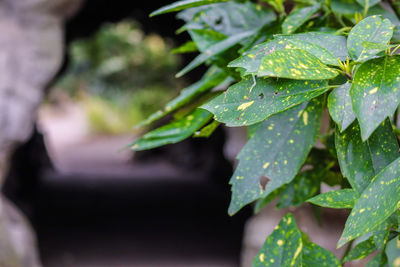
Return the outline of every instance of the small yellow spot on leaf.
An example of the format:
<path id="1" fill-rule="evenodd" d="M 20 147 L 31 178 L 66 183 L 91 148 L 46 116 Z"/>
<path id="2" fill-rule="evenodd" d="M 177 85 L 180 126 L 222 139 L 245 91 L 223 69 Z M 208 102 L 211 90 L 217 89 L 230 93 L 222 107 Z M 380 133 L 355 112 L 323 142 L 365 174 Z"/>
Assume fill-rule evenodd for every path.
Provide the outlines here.
<path id="1" fill-rule="evenodd" d="M 254 102 L 255 101 L 248 101 L 250 102 L 246 102 L 238 106 L 237 110 L 244 110 L 251 106 Z"/>
<path id="2" fill-rule="evenodd" d="M 305 111 L 303 113 L 303 119 L 304 125 L 308 125 L 308 113 L 309 112 Z"/>
<path id="3" fill-rule="evenodd" d="M 376 87 L 372 89 L 369 91 L 369 94 L 373 94 L 377 92 L 378 91 L 378 87 Z"/>
<path id="4" fill-rule="evenodd" d="M 262 252 L 259 256 L 259 260 L 262 262 L 264 262 L 265 258 L 264 260 L 265 254 L 263 253 Z"/>
<path id="5" fill-rule="evenodd" d="M 270 164 L 270 162 L 266 162 L 263 166 L 264 169 L 267 169 Z"/>

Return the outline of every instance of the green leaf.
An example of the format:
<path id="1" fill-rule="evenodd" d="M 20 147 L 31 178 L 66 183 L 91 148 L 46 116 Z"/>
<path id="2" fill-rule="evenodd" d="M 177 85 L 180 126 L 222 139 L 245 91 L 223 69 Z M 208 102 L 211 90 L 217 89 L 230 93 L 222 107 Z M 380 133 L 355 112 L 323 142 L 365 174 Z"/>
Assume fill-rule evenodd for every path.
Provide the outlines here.
<path id="1" fill-rule="evenodd" d="M 193 15 L 193 13 L 187 14 L 191 9 L 183 11 L 184 14 L 181 13 L 177 15 L 188 23 L 183 27 L 188 30 L 193 29 L 211 29 L 227 36 L 236 35 L 243 32 L 254 31 L 274 21 L 276 16 L 272 10 L 261 5 L 255 4 L 249 1 L 242 3 L 232 2 L 228 2 L 211 5 L 204 8 L 196 8 Z"/>
<path id="2" fill-rule="evenodd" d="M 314 144 L 319 131 L 323 102 L 323 97 L 319 97 L 271 117 L 264 122 L 251 126 L 257 128 L 253 136 L 238 155 L 239 163 L 230 181 L 232 188 L 232 198 L 228 212 L 232 215 L 247 204 L 261 197 L 265 197 L 275 190 L 283 185 L 291 182 L 303 164 L 310 150 Z M 263 180 L 269 180 L 265 187 L 263 184 Z"/>
<path id="3" fill-rule="evenodd" d="M 314 43 L 295 38 L 288 38 L 285 36 L 277 36 L 276 39 L 281 40 L 282 40 L 288 43 L 288 47 L 290 47 L 307 51 L 311 53 L 316 57 L 323 63 L 328 65 L 339 66 L 338 59 L 330 52 L 325 48 L 321 46 Z"/>
<path id="4" fill-rule="evenodd" d="M 388 260 L 388 262 L 389 266 L 398 267 L 400 264 L 400 243 L 399 236 L 397 236 L 390 241 L 388 243 L 385 250 Z"/>
<path id="5" fill-rule="evenodd" d="M 304 7 L 306 8 L 301 8 L 293 12 L 288 16 L 285 19 L 282 25 L 282 32 L 285 34 L 289 34 L 293 33 L 307 21 L 309 20 L 312 15 L 320 9 L 320 4 L 315 4 L 314 6 Z"/>
<path id="6" fill-rule="evenodd" d="M 356 203 L 346 223 L 344 231 L 338 243 L 339 247 L 351 240 L 369 232 L 374 229 L 388 218 L 399 207 L 400 197 L 400 158 L 398 158 L 380 172 L 372 181 L 369 186 L 365 189 Z"/>
<path id="7" fill-rule="evenodd" d="M 258 78 L 246 77 L 240 82 L 230 87 L 226 92 L 213 99 L 201 107 L 214 114 L 216 120 L 224 123 L 228 126 L 234 126 L 251 125 L 262 121 L 266 118 L 272 115 L 283 111 L 291 107 L 316 97 L 326 92 L 329 88 L 326 81 L 298 81 L 282 79 L 278 80 L 274 79 Z"/>
<path id="8" fill-rule="evenodd" d="M 209 5 L 215 3 L 225 2 L 231 0 L 181 0 L 183 1 L 178 1 L 168 5 L 156 10 L 150 14 L 150 17 L 162 14 L 179 11 L 184 9 L 201 6 L 205 5 Z"/>
<path id="9" fill-rule="evenodd" d="M 387 264 L 387 258 L 384 251 L 381 251 L 372 258 L 366 265 L 366 267 L 390 267 Z"/>
<path id="10" fill-rule="evenodd" d="M 189 53 L 198 51 L 198 47 L 197 47 L 195 42 L 191 41 L 188 41 L 182 45 L 170 51 L 174 54 Z"/>
<path id="11" fill-rule="evenodd" d="M 358 3 L 363 6 L 367 7 L 371 7 L 379 3 L 380 2 L 382 1 L 380 0 L 357 0 Z"/>
<path id="12" fill-rule="evenodd" d="M 223 52 L 228 49 L 237 44 L 244 39 L 256 33 L 254 32 L 256 31 L 246 31 L 248 32 L 244 32 L 234 35 L 233 35 L 209 47 L 202 53 L 194 59 L 183 69 L 178 73 L 177 72 L 176 77 L 180 77 L 187 73 L 188 72 L 199 66 L 205 62 L 209 59 Z"/>
<path id="13" fill-rule="evenodd" d="M 180 108 L 186 104 L 207 92 L 222 83 L 227 79 L 227 75 L 221 70 L 212 66 L 207 72 L 201 79 L 188 87 L 182 90 L 177 97 L 166 104 L 163 110 L 160 110 L 152 114 L 145 120 L 140 123 L 137 127 L 148 125 L 170 113 Z"/>
<path id="14" fill-rule="evenodd" d="M 320 194 L 306 201 L 316 205 L 329 208 L 343 209 L 346 208 L 352 208 L 358 198 L 359 194 L 352 189 L 343 189 L 339 190 L 335 190 Z"/>
<path id="15" fill-rule="evenodd" d="M 205 52 L 210 46 L 214 45 L 223 40 L 227 38 L 227 36 L 214 30 L 210 29 L 192 29 L 194 30 L 189 30 L 189 33 L 192 39 L 201 52 Z"/>
<path id="16" fill-rule="evenodd" d="M 376 249 L 373 238 L 372 237 L 356 245 L 346 256 L 343 260 L 343 262 L 346 262 L 359 259 L 363 259 L 364 258 L 376 250 Z"/>
<path id="17" fill-rule="evenodd" d="M 280 209 L 288 207 L 296 207 L 304 203 L 308 199 L 313 196 L 318 192 L 320 188 L 320 184 L 323 177 L 323 173 L 314 170 L 310 170 L 301 173 L 296 176 L 293 181 L 284 187 L 280 195 L 280 198 L 277 207 Z"/>
<path id="18" fill-rule="evenodd" d="M 301 80 L 314 80 L 331 79 L 337 76 L 338 74 L 337 70 L 328 67 L 324 64 L 316 57 L 312 53 L 298 49 L 290 49 L 286 50 L 278 50 L 263 57 L 261 66 L 259 68 L 258 76 L 268 76 Z"/>
<path id="19" fill-rule="evenodd" d="M 356 118 L 355 114 L 352 109 L 352 104 L 349 92 L 350 92 L 351 83 L 348 82 L 334 89 L 329 95 L 328 100 L 328 104 L 329 112 L 332 118 L 338 126 L 340 131 L 344 131 Z"/>
<path id="20" fill-rule="evenodd" d="M 391 121 L 387 119 L 371 136 L 366 142 L 363 142 L 360 135 L 360 131 L 357 123 L 355 123 L 342 133 L 336 132 L 335 141 L 337 154 L 342 174 L 347 178 L 353 189 L 360 193 L 368 186 L 372 178 L 384 168 L 398 157 L 398 143 L 392 131 Z"/>
<path id="21" fill-rule="evenodd" d="M 217 128 L 220 124 L 220 123 L 216 121 L 212 121 L 211 123 L 205 126 L 201 129 L 198 131 L 194 133 L 193 137 L 200 138 L 200 137 L 204 138 L 208 138 Z"/>
<path id="22" fill-rule="evenodd" d="M 135 141 L 131 146 L 133 150 L 137 151 L 149 149 L 181 141 L 189 137 L 196 131 L 208 122 L 211 118 L 213 114 L 201 109 L 197 109 L 182 119 L 163 126 L 152 131 L 146 134 L 142 137 Z"/>
<path id="23" fill-rule="evenodd" d="M 293 40 L 300 41 L 317 45 L 322 47 L 334 55 L 334 57 L 338 58 L 343 61 L 347 59 L 348 55 L 347 46 L 347 41 L 344 36 L 336 35 L 332 33 L 320 32 L 305 32 L 307 33 L 302 33 L 290 35 L 277 35 L 277 37 L 281 36 L 289 40 Z M 312 50 L 308 50 L 304 48 L 300 48 L 311 53 L 315 52 Z"/>
<path id="24" fill-rule="evenodd" d="M 365 61 L 370 59 L 375 58 L 381 57 L 385 55 L 384 52 L 386 50 L 395 47 L 395 45 L 390 45 L 386 44 L 369 42 L 366 41 L 362 43 L 363 49 L 362 56 L 362 60 L 359 61 Z"/>
<path id="25" fill-rule="evenodd" d="M 382 16 L 378 16 L 374 15 L 364 19 L 355 26 L 353 28 L 350 32 L 347 41 L 347 45 L 350 55 L 354 60 L 359 61 L 364 61 L 371 57 L 374 54 L 369 50 L 365 50 L 362 43 L 367 42 L 380 43 L 385 45 L 389 42 L 392 37 L 393 33 L 393 26 L 389 19 L 383 19 Z"/>
<path id="26" fill-rule="evenodd" d="M 305 33 L 290 35 L 277 35 L 275 39 L 257 45 L 229 64 L 229 67 L 237 67 L 245 69 L 244 74 L 256 74 L 259 70 L 264 56 L 277 50 L 292 49 L 301 49 L 311 53 L 314 53 L 316 49 L 319 53 L 314 55 L 324 63 L 329 64 L 336 65 L 337 61 L 333 64 L 332 57 L 328 54 L 332 54 L 336 58 L 343 60 L 347 58 L 348 54 L 346 44 L 346 37 L 327 33 L 315 32 L 309 32 Z"/>
<path id="27" fill-rule="evenodd" d="M 287 214 L 282 219 L 270 236 L 266 240 L 264 244 L 255 258 L 252 265 L 254 267 L 270 267 L 277 266 L 275 267 L 290 266 L 301 266 L 301 262 L 303 245 L 301 233 L 297 227 L 295 219 L 292 214 Z"/>
<path id="28" fill-rule="evenodd" d="M 304 246 L 302 252 L 302 267 L 316 267 L 320 266 L 331 267 L 341 267 L 340 261 L 337 259 L 333 253 L 303 238 L 303 242 Z"/>
<path id="29" fill-rule="evenodd" d="M 370 60 L 362 64 L 358 69 L 355 74 L 354 80 L 351 87 L 350 94 L 352 101 L 352 106 L 355 113 L 360 124 L 363 140 L 367 139 L 380 123 L 393 114 L 399 105 L 400 95 L 400 56 L 395 56 L 391 57 L 387 57 Z"/>

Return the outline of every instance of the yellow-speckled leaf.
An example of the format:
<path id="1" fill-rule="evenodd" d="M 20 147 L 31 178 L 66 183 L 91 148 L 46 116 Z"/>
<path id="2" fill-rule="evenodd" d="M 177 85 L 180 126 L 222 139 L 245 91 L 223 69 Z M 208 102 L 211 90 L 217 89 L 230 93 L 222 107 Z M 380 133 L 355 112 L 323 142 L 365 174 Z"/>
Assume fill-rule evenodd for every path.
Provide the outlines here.
<path id="1" fill-rule="evenodd" d="M 350 94 L 352 101 L 352 106 L 360 125 L 363 140 L 366 140 L 385 118 L 392 116 L 399 105 L 400 101 L 400 56 L 396 56 L 388 57 L 369 60 L 361 65 L 357 70 L 350 90 Z"/>
<path id="2" fill-rule="evenodd" d="M 355 114 L 352 109 L 352 104 L 350 96 L 350 91 L 351 83 L 348 82 L 334 89 L 329 95 L 328 100 L 328 104 L 329 112 L 332 118 L 338 126 L 340 131 L 344 131 L 356 118 Z"/>
<path id="3" fill-rule="evenodd" d="M 238 83 L 230 87 L 226 92 L 213 99 L 201 107 L 214 114 L 216 120 L 224 123 L 230 126 L 234 126 L 251 125 L 262 121 L 272 115 L 283 111 L 300 103 L 307 101 L 320 95 L 327 91 L 329 88 L 326 81 L 301 81 L 282 79 L 278 80 L 270 78 L 253 78 L 248 76 Z"/>
<path id="4" fill-rule="evenodd" d="M 303 239 L 302 262 L 302 267 L 340 267 L 342 266 L 340 262 L 335 256 L 333 253 L 311 242 L 304 238 Z"/>
<path id="5" fill-rule="evenodd" d="M 400 157 L 383 169 L 376 177 L 375 176 L 369 186 L 365 189 L 356 203 L 346 223 L 344 231 L 338 243 L 338 247 L 352 240 L 373 230 L 382 223 L 399 208 L 400 198 Z"/>
<path id="6" fill-rule="evenodd" d="M 398 157 L 398 153 L 399 147 L 396 139 L 392 131 L 391 121 L 388 118 L 371 136 L 366 142 L 362 141 L 358 124 L 355 122 L 345 131 L 341 133 L 336 130 L 335 137 L 336 151 L 342 174 L 346 177 L 353 188 L 359 195 L 368 186 L 372 178 L 384 168 Z"/>
<path id="7" fill-rule="evenodd" d="M 364 61 L 370 58 L 374 54 L 369 50 L 362 45 L 365 42 L 379 43 L 385 45 L 389 42 L 392 37 L 393 33 L 393 26 L 389 19 L 384 19 L 380 16 L 375 15 L 366 18 L 357 24 L 350 32 L 347 41 L 347 45 L 349 53 L 353 60 L 360 61 Z"/>
<path id="8" fill-rule="evenodd" d="M 346 256 L 343 260 L 343 262 L 346 262 L 364 258 L 376 250 L 376 247 L 373 239 L 372 237 L 356 245 Z"/>
<path id="9" fill-rule="evenodd" d="M 343 209 L 346 208 L 352 208 L 358 198 L 359 194 L 355 191 L 352 189 L 343 189 L 339 190 L 335 190 L 320 194 L 306 201 L 316 205 L 329 208 Z"/>
<path id="10" fill-rule="evenodd" d="M 301 266 L 302 255 L 301 254 L 303 247 L 302 235 L 297 226 L 294 216 L 291 214 L 287 214 L 282 219 L 271 234 L 266 240 L 256 257 L 254 258 L 252 266 L 255 267 L 278 267 Z"/>
<path id="11" fill-rule="evenodd" d="M 228 210 L 229 214 L 234 214 L 243 207 L 255 200 L 268 195 L 276 189 L 286 184 L 291 182 L 305 161 L 310 150 L 314 144 L 319 131 L 324 97 L 322 96 L 270 117 L 265 121 L 255 125 L 254 135 L 247 143 L 238 156 L 239 163 L 230 181 L 232 188 L 232 199 Z"/>
<path id="12" fill-rule="evenodd" d="M 338 71 L 329 67 L 324 64 L 315 56 L 311 53 L 300 49 L 289 49 L 285 50 L 278 50 L 263 57 L 257 76 L 267 76 L 303 80 L 315 80 L 332 79 L 338 75 Z"/>
<path id="13" fill-rule="evenodd" d="M 306 22 L 310 19 L 311 16 L 317 12 L 320 8 L 320 4 L 317 4 L 312 6 L 301 8 L 293 12 L 288 16 L 285 19 L 282 25 L 282 32 L 285 34 L 289 34 L 293 33 Z"/>

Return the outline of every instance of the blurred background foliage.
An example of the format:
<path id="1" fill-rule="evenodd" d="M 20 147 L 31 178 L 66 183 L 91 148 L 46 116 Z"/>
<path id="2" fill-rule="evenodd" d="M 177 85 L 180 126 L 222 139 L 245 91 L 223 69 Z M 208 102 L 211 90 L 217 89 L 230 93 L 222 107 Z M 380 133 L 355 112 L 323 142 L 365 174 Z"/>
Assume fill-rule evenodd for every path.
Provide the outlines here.
<path id="1" fill-rule="evenodd" d="M 130 20 L 102 26 L 98 32 L 92 37 L 73 42 L 69 49 L 69 56 L 70 60 L 67 65 L 66 70 L 55 86 L 56 93 L 65 92 L 75 100 L 81 103 L 87 115 L 90 128 L 93 133 L 102 134 L 114 134 L 128 132 L 132 132 L 134 126 L 154 112 L 164 106 L 165 102 L 172 98 L 183 86 L 182 81 L 175 80 L 174 76 L 179 65 L 179 57 L 171 53 L 173 45 L 171 41 L 162 39 L 159 35 L 153 34 L 145 35 L 137 22 Z"/>

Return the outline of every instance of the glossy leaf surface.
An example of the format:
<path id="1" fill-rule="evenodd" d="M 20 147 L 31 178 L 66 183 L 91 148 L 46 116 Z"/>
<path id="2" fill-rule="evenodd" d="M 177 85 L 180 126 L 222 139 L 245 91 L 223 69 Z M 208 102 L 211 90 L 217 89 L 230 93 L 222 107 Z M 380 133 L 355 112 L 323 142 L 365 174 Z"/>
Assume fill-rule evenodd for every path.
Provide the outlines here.
<path id="1" fill-rule="evenodd" d="M 355 238 L 367 233 L 375 228 L 387 219 L 399 207 L 400 199 L 400 158 L 398 158 L 380 172 L 378 174 L 373 180 L 368 187 L 364 190 L 359 199 L 356 203 L 348 219 L 343 233 L 338 243 L 338 247 Z"/>
<path id="2" fill-rule="evenodd" d="M 394 56 L 370 60 L 364 63 L 357 69 L 351 89 L 350 94 L 352 101 L 352 106 L 360 125 L 363 140 L 366 140 L 385 118 L 391 116 L 399 105 L 400 97 L 400 56 Z"/>
<path id="3" fill-rule="evenodd" d="M 299 230 L 292 214 L 286 214 L 275 228 L 271 235 L 266 240 L 253 262 L 253 267 L 266 267 L 297 266 L 301 266 L 301 252 L 303 248 L 303 244 L 301 232 Z"/>
<path id="4" fill-rule="evenodd" d="M 312 53 L 299 49 L 288 49 L 286 50 L 278 50 L 272 53 L 265 55 L 263 58 L 257 74 L 259 76 L 265 76 L 303 80 L 314 80 L 331 79 L 337 76 L 338 72 L 334 69 L 328 67 L 324 64 L 316 57 Z"/>
<path id="5" fill-rule="evenodd" d="M 340 209 L 349 208 L 351 209 L 354 205 L 358 198 L 359 194 L 352 189 L 343 189 L 339 190 L 335 190 L 320 194 L 306 201 L 316 205 L 329 208 L 335 208 Z"/>
<path id="6" fill-rule="evenodd" d="M 371 52 L 363 47 L 363 43 L 366 42 L 379 43 L 384 45 L 388 43 L 392 37 L 393 33 L 393 26 L 389 19 L 384 19 L 380 16 L 372 16 L 367 18 L 366 18 L 359 23 L 351 30 L 347 40 L 347 45 L 350 55 L 354 60 L 359 61 L 363 61 L 367 59 L 371 56 Z"/>
<path id="7" fill-rule="evenodd" d="M 350 96 L 350 91 L 351 83 L 348 82 L 334 89 L 329 95 L 328 100 L 328 104 L 329 112 L 332 118 L 338 126 L 340 131 L 345 130 L 356 118 L 355 114 L 352 109 L 352 104 Z"/>
<path id="8" fill-rule="evenodd" d="M 247 143 L 238 156 L 239 163 L 230 181 L 232 188 L 232 197 L 228 213 L 233 214 L 247 204 L 259 198 L 264 197 L 283 185 L 291 182 L 301 167 L 305 160 L 309 151 L 314 144 L 319 130 L 323 103 L 323 99 L 319 97 L 273 116 L 263 122 L 253 126 L 256 127 L 254 135 Z"/>
<path id="9" fill-rule="evenodd" d="M 224 123 L 229 126 L 234 126 L 251 125 L 264 120 L 273 114 L 281 112 L 300 103 L 307 101 L 320 95 L 328 90 L 328 84 L 324 81 L 297 81 L 282 79 L 278 80 L 266 78 L 258 78 L 246 77 L 240 82 L 232 86 L 224 93 L 213 99 L 201 107 L 213 113 L 216 120 Z"/>
<path id="10" fill-rule="evenodd" d="M 301 8 L 293 12 L 288 16 L 285 19 L 282 25 L 282 32 L 285 34 L 289 34 L 293 33 L 306 22 L 309 20 L 312 15 L 320 9 L 320 5 L 319 4 L 315 4 L 315 5 L 307 7 Z"/>

